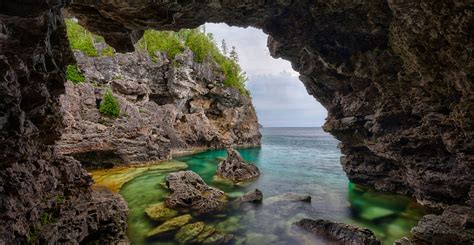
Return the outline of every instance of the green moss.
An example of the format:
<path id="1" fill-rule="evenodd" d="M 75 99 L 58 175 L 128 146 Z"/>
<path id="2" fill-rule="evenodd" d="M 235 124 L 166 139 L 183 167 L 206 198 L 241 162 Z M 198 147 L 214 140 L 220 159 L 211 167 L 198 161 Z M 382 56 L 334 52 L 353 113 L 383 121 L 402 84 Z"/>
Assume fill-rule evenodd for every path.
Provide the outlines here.
<path id="1" fill-rule="evenodd" d="M 78 70 L 77 65 L 68 65 L 66 69 L 66 78 L 74 84 L 79 84 L 84 82 L 85 80 L 85 78 L 83 74 Z"/>
<path id="2" fill-rule="evenodd" d="M 40 222 L 42 226 L 45 225 L 47 225 L 53 223 L 54 221 L 53 215 L 49 213 L 46 212 L 44 213 L 40 216 Z"/>
<path id="3" fill-rule="evenodd" d="M 113 96 L 112 92 L 109 88 L 105 93 L 102 101 L 100 105 L 99 110 L 102 114 L 110 117 L 115 118 L 119 117 L 120 113 L 120 104 L 117 99 Z"/>

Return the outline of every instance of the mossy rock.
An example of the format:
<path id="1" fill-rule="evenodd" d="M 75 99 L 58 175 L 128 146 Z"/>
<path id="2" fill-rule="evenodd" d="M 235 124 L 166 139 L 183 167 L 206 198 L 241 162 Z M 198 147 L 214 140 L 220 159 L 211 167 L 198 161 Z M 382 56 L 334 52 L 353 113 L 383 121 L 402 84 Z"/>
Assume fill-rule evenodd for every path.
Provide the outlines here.
<path id="1" fill-rule="evenodd" d="M 145 212 L 149 218 L 155 221 L 163 221 L 168 220 L 178 215 L 178 212 L 174 210 L 167 207 L 166 206 L 163 201 L 162 203 L 153 204 L 148 207 L 145 211 Z"/>
<path id="2" fill-rule="evenodd" d="M 191 221 L 192 220 L 192 216 L 188 214 L 180 216 L 179 216 L 165 222 L 159 226 L 147 233 L 147 237 L 153 237 L 164 236 L 169 235 L 169 233 L 174 231 L 185 225 Z"/>
<path id="3" fill-rule="evenodd" d="M 197 243 L 201 243 L 209 237 L 215 233 L 216 233 L 216 229 L 211 226 L 205 226 L 201 233 L 196 237 L 195 242 Z"/>
<path id="4" fill-rule="evenodd" d="M 206 225 L 202 222 L 197 222 L 195 223 L 187 224 L 180 229 L 175 236 L 175 240 L 180 244 L 187 244 L 193 242 L 196 237 L 202 232 Z"/>
<path id="5" fill-rule="evenodd" d="M 232 216 L 227 219 L 217 224 L 216 228 L 217 230 L 229 233 L 232 233 L 241 228 L 240 221 L 240 220 L 238 217 Z"/>

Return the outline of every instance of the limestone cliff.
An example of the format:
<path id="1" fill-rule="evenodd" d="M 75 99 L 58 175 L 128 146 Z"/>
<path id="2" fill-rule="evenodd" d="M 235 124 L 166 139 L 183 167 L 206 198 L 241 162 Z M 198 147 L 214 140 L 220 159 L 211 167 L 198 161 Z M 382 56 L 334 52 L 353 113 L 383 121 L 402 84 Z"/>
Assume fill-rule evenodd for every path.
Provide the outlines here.
<path id="1" fill-rule="evenodd" d="M 166 55 L 155 52 L 153 61 L 146 53 L 135 52 L 111 56 L 89 57 L 80 52 L 75 52 L 78 67 L 84 74 L 86 82 L 75 85 L 70 82 L 66 83 L 66 92 L 60 99 L 64 116 L 65 129 L 56 147 L 58 153 L 73 156 L 88 167 L 107 166 L 144 161 L 169 159 L 174 151 L 198 148 L 223 148 L 229 146 L 259 146 L 261 136 L 258 129 L 256 113 L 249 96 L 240 93 L 236 88 L 223 86 L 225 77 L 219 70 L 218 64 L 209 58 L 202 63 L 194 62 L 192 51 L 188 50 L 169 60 Z M 111 90 L 120 103 L 120 116 L 115 119 L 99 113 L 99 105 L 107 88 Z"/>

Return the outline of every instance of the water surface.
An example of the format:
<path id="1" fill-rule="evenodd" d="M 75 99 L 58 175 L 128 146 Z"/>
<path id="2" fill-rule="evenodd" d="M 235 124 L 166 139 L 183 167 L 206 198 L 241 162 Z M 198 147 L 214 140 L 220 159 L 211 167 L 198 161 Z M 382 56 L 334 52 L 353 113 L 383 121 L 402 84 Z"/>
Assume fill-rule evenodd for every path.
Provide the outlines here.
<path id="1" fill-rule="evenodd" d="M 214 150 L 187 156 L 177 157 L 175 160 L 187 163 L 189 169 L 196 172 L 210 185 L 224 190 L 232 199 L 258 187 L 266 198 L 289 192 L 294 192 L 312 196 L 311 204 L 302 202 L 286 204 L 272 203 L 265 201 L 260 205 L 249 209 L 228 211 L 225 215 L 218 215 L 202 217 L 194 217 L 195 221 L 203 221 L 220 231 L 233 234 L 238 244 L 304 244 L 327 243 L 327 241 L 293 230 L 291 223 L 302 218 L 327 219 L 355 224 L 362 227 L 370 228 L 386 244 L 392 244 L 394 240 L 409 235 L 409 231 L 426 212 L 410 198 L 402 196 L 370 191 L 351 184 L 342 170 L 339 159 L 341 154 L 337 147 L 338 141 L 318 128 L 263 128 L 262 148 L 239 149 L 244 159 L 258 166 L 262 173 L 259 179 L 247 186 L 230 186 L 214 181 L 216 167 L 220 160 L 226 156 L 225 150 Z M 173 237 L 166 240 L 146 239 L 146 233 L 161 223 L 152 222 L 143 212 L 148 205 L 162 201 L 169 193 L 163 186 L 164 179 L 171 170 L 152 169 L 131 180 L 122 187 L 120 193 L 126 200 L 130 207 L 128 236 L 133 244 L 173 244 Z"/>

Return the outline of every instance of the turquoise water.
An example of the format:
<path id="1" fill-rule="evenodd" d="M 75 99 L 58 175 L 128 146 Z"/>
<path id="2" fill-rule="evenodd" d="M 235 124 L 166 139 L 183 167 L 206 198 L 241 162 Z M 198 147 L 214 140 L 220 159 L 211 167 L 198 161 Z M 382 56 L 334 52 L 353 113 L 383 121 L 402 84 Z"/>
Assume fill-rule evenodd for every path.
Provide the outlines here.
<path id="1" fill-rule="evenodd" d="M 349 183 L 339 163 L 341 153 L 337 147 L 338 141 L 318 128 L 263 128 L 262 148 L 238 149 L 244 159 L 258 166 L 262 173 L 258 180 L 246 186 L 229 186 L 213 180 L 217 164 L 226 154 L 225 150 L 215 150 L 177 158 L 174 160 L 186 162 L 190 169 L 199 174 L 208 184 L 224 190 L 231 198 L 240 196 L 245 192 L 258 188 L 263 192 L 264 198 L 275 196 L 288 192 L 293 192 L 312 196 L 312 203 L 272 203 L 267 199 L 260 205 L 245 209 L 229 211 L 221 215 L 194 217 L 194 221 L 203 221 L 220 231 L 234 235 L 237 244 L 304 244 L 327 243 L 322 238 L 318 238 L 292 228 L 291 223 L 302 218 L 325 219 L 350 223 L 369 228 L 386 244 L 391 244 L 394 240 L 409 234 L 409 231 L 426 212 L 411 199 L 403 196 L 374 192 Z M 133 244 L 174 244 L 173 237 L 157 240 L 146 239 L 146 233 L 160 224 L 147 218 L 144 211 L 148 205 L 162 201 L 169 194 L 162 184 L 169 171 L 151 170 L 125 184 L 120 192 L 130 206 L 128 236 Z"/>

